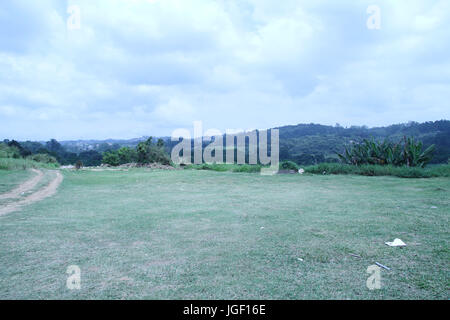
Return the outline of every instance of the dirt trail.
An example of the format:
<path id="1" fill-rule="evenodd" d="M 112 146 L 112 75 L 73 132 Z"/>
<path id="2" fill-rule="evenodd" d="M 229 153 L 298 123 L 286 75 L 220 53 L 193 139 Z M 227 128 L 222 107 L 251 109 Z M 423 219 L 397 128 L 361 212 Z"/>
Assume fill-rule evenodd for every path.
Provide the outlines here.
<path id="1" fill-rule="evenodd" d="M 28 205 L 38 201 L 42 200 L 55 194 L 59 185 L 63 181 L 63 177 L 61 173 L 57 170 L 55 179 L 54 179 L 46 186 L 23 199 L 19 201 L 5 205 L 0 207 L 0 216 L 20 209 L 21 206 Z"/>
<path id="2" fill-rule="evenodd" d="M 43 172 L 39 170 L 33 169 L 32 170 L 33 172 L 37 174 L 37 175 L 21 184 L 16 188 L 6 193 L 2 194 L 0 194 L 0 200 L 5 199 L 16 198 L 20 197 L 21 194 L 34 188 L 37 184 L 41 180 L 43 176 Z"/>

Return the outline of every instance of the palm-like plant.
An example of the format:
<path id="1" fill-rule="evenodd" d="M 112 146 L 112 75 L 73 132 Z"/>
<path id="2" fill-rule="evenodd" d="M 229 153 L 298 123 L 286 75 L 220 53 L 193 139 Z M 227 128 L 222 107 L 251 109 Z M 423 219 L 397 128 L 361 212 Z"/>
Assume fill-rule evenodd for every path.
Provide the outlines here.
<path id="1" fill-rule="evenodd" d="M 387 165 L 401 166 L 403 165 L 424 167 L 432 158 L 432 154 L 436 146 L 432 145 L 422 152 L 423 146 L 422 142 L 415 142 L 413 138 L 408 138 L 404 137 L 403 142 L 395 143 L 391 142 L 387 139 L 382 142 L 376 142 L 374 139 L 370 140 L 365 139 L 362 143 L 354 145 L 352 148 L 346 148 L 343 154 L 337 153 L 342 162 L 349 164 L 356 165 L 368 164 Z"/>
<path id="2" fill-rule="evenodd" d="M 432 158 L 432 154 L 435 148 L 435 145 L 432 145 L 423 151 L 422 152 L 423 146 L 422 142 L 415 143 L 414 138 L 408 138 L 404 137 L 404 147 L 403 156 L 405 160 L 407 166 L 413 167 L 417 166 L 420 167 L 424 167 Z"/>

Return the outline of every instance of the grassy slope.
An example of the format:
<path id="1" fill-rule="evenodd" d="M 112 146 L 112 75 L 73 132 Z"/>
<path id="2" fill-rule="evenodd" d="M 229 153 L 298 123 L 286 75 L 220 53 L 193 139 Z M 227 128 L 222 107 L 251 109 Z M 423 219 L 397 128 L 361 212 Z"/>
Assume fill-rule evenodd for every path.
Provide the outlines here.
<path id="1" fill-rule="evenodd" d="M 34 161 L 29 159 L 25 159 L 19 158 L 21 159 L 9 158 L 0 158 L 0 170 L 22 170 L 32 168 L 41 168 L 54 169 L 59 167 L 59 164 L 46 163 Z"/>
<path id="2" fill-rule="evenodd" d="M 238 174 L 191 170 L 169 171 L 149 171 L 142 168 L 128 171 L 78 172 L 65 171 L 65 179 L 56 196 L 0 218 L 0 298 L 176 298 L 302 299 L 307 298 L 355 299 L 403 298 L 448 299 L 449 275 L 448 223 L 450 178 L 406 179 L 390 177 L 336 176 L 318 176 Z M 366 288 L 367 267 L 376 261 L 391 267 L 391 271 L 382 270 L 382 290 L 370 291 Z M 82 272 L 82 291 L 66 290 L 66 267 L 73 264 L 80 265 Z M 392 248 L 383 244 L 398 236 L 409 245 L 405 248 Z M 362 259 L 351 257 L 349 253 L 360 254 Z"/>

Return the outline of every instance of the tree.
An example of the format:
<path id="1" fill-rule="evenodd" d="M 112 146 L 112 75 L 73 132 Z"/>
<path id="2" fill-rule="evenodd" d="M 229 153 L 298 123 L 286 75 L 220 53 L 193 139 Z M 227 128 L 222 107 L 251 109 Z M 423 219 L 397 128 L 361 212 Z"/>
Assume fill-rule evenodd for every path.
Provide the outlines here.
<path id="1" fill-rule="evenodd" d="M 57 153 L 57 154 L 66 152 L 62 145 L 55 139 L 52 139 L 46 143 L 46 148 L 51 152 Z"/>
<path id="2" fill-rule="evenodd" d="M 102 163 L 108 164 L 112 166 L 118 166 L 120 163 L 119 157 L 117 153 L 113 151 L 108 151 L 104 153 L 103 154 Z"/>
<path id="3" fill-rule="evenodd" d="M 16 148 L 19 152 L 21 157 L 26 157 L 32 154 L 31 153 L 28 149 L 25 149 L 20 143 L 15 140 L 11 140 L 13 141 L 8 142 L 8 146 Z"/>
<path id="4" fill-rule="evenodd" d="M 130 163 L 138 161 L 137 160 L 137 155 L 136 150 L 133 149 L 128 147 L 123 147 L 119 149 L 118 148 L 117 152 L 119 159 L 120 164 Z"/>
<path id="5" fill-rule="evenodd" d="M 89 150 L 91 151 L 87 151 L 81 152 L 78 156 L 78 160 L 83 161 L 81 162 L 85 165 L 83 166 L 97 166 L 101 164 L 102 162 L 102 155 L 98 152 L 94 150 Z"/>

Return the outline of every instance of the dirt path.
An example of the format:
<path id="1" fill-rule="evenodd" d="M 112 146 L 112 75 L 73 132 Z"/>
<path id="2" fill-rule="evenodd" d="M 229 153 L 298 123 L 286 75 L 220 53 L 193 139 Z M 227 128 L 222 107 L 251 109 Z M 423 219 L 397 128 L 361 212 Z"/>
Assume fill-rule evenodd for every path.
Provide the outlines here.
<path id="1" fill-rule="evenodd" d="M 63 180 L 63 175 L 57 170 L 55 179 L 54 179 L 46 186 L 23 199 L 19 201 L 8 204 L 0 207 L 0 216 L 20 209 L 21 206 L 28 205 L 42 200 L 55 194 L 59 185 Z"/>
<path id="2" fill-rule="evenodd" d="M 39 170 L 33 169 L 32 170 L 33 172 L 37 174 L 37 175 L 21 184 L 17 187 L 14 189 L 6 193 L 2 194 L 0 194 L 0 200 L 20 197 L 21 194 L 34 188 L 37 184 L 41 180 L 43 176 L 43 172 Z"/>

